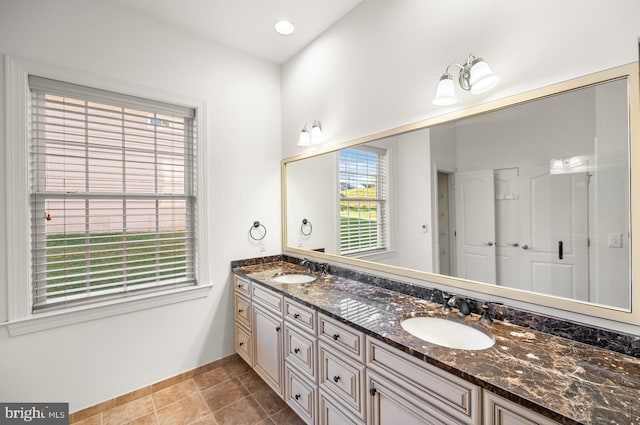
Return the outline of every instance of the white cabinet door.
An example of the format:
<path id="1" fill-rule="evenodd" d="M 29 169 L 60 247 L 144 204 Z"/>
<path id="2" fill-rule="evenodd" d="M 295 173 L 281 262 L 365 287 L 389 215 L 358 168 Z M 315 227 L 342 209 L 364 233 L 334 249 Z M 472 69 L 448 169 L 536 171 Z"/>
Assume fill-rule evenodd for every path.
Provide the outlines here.
<path id="1" fill-rule="evenodd" d="M 490 283 L 496 283 L 495 232 L 495 214 L 494 175 L 493 170 L 483 170 L 479 171 L 455 173 L 456 223 L 457 272 L 458 277 Z"/>
<path id="2" fill-rule="evenodd" d="M 255 370 L 275 392 L 282 397 L 283 357 L 283 320 L 272 313 L 262 309 L 255 304 L 253 310 L 254 365 Z"/>
<path id="3" fill-rule="evenodd" d="M 459 425 L 460 423 L 447 416 L 414 394 L 396 384 L 391 380 L 367 369 L 367 391 L 369 396 L 368 405 L 368 425 Z"/>

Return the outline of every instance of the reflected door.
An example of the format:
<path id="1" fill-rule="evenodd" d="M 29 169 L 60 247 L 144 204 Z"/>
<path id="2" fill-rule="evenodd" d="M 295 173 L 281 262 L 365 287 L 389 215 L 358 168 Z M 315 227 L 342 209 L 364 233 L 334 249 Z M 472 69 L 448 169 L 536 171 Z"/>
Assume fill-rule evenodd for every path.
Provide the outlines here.
<path id="1" fill-rule="evenodd" d="M 455 173 L 456 227 L 457 277 L 491 283 L 496 283 L 495 229 L 494 170 L 481 170 L 479 171 Z"/>
<path id="2" fill-rule="evenodd" d="M 521 287 L 535 292 L 581 300 L 589 300 L 588 249 L 588 189 L 589 179 L 587 173 L 561 174 L 550 174 L 548 164 L 522 167 L 520 180 L 521 206 Z"/>

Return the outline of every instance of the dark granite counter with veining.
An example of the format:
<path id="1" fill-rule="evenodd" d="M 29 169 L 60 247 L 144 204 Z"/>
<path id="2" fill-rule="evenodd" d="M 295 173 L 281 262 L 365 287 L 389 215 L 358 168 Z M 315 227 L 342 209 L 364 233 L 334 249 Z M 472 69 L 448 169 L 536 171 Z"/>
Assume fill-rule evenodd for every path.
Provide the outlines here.
<path id="1" fill-rule="evenodd" d="M 371 336 L 466 380 L 562 423 L 640 425 L 640 359 L 605 350 L 499 321 L 483 325 L 475 315 L 463 319 L 454 312 L 445 313 L 434 303 L 387 289 L 332 275 L 324 276 L 309 284 L 280 284 L 272 280 L 274 273 L 290 271 L 303 271 L 302 267 L 287 262 L 277 262 L 234 268 L 234 273 L 271 288 L 291 298 L 352 326 Z M 463 321 L 492 335 L 496 342 L 492 348 L 479 351 L 458 350 L 431 344 L 409 334 L 400 327 L 402 317 L 417 312 L 422 315 L 445 316 L 452 320 Z"/>

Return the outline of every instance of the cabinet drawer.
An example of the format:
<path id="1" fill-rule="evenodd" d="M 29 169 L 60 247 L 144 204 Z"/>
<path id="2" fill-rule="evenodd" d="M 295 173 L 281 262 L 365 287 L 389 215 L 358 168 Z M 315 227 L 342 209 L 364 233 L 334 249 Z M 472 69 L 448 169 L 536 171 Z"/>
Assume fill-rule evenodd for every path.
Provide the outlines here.
<path id="1" fill-rule="evenodd" d="M 316 414 L 316 406 L 317 392 L 316 387 L 299 376 L 295 370 L 287 366 L 285 370 L 285 402 L 309 425 L 314 425 Z"/>
<path id="2" fill-rule="evenodd" d="M 285 319 L 291 323 L 293 323 L 308 331 L 314 336 L 317 334 L 316 329 L 316 312 L 312 308 L 301 305 L 289 299 L 285 299 Z"/>
<path id="3" fill-rule="evenodd" d="M 320 385 L 344 401 L 346 406 L 350 408 L 357 417 L 365 419 L 364 386 L 364 367 L 339 351 L 331 350 L 323 340 L 319 344 L 319 381 Z"/>
<path id="4" fill-rule="evenodd" d="M 395 381 L 415 393 L 419 393 L 420 397 L 438 409 L 466 424 L 479 424 L 481 419 L 480 410 L 480 388 L 464 380 L 406 354 L 372 338 L 367 338 L 367 366 L 379 371 L 390 378 L 395 377 Z"/>
<path id="5" fill-rule="evenodd" d="M 488 391 L 483 391 L 484 413 L 484 425 L 558 425 L 558 423 L 550 419 L 540 415 Z"/>
<path id="6" fill-rule="evenodd" d="M 294 365 L 309 379 L 317 383 L 317 370 L 316 366 L 317 362 L 316 347 L 315 339 L 306 335 L 306 333 L 298 331 L 296 328 L 292 327 L 289 323 L 285 322 L 285 345 L 284 352 L 286 361 Z"/>
<path id="7" fill-rule="evenodd" d="M 252 358 L 251 335 L 247 330 L 240 326 L 236 324 L 235 329 L 235 349 L 237 354 L 246 362 L 253 367 Z"/>
<path id="8" fill-rule="evenodd" d="M 251 289 L 252 291 L 252 300 L 254 303 L 258 303 L 262 306 L 267 308 L 273 311 L 281 314 L 283 310 L 283 296 L 278 294 L 273 291 L 266 289 L 264 289 L 256 285 L 252 285 Z"/>
<path id="9" fill-rule="evenodd" d="M 250 291 L 251 285 L 249 281 L 239 277 L 240 276 L 234 275 L 234 285 L 236 293 L 240 293 L 246 296 L 246 297 L 250 297 L 251 293 Z"/>
<path id="10" fill-rule="evenodd" d="M 349 414 L 347 409 L 329 393 L 322 388 L 319 388 L 318 395 L 318 410 L 317 414 L 318 418 L 318 425 L 365 425 L 362 421 Z"/>
<path id="11" fill-rule="evenodd" d="M 249 299 L 237 293 L 236 292 L 235 299 L 235 311 L 234 313 L 236 322 L 241 324 L 245 326 L 249 330 L 251 330 L 251 314 L 250 310 L 251 306 Z"/>
<path id="12" fill-rule="evenodd" d="M 320 338 L 327 342 L 328 346 L 336 347 L 348 354 L 358 361 L 364 361 L 364 334 L 348 326 L 321 314 L 319 316 L 319 330 Z"/>

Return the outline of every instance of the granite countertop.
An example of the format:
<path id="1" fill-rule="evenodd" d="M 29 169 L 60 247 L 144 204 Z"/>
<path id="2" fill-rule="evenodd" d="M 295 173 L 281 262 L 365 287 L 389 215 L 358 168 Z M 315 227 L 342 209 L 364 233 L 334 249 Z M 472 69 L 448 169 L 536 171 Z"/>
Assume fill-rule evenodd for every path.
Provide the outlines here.
<path id="1" fill-rule="evenodd" d="M 309 284 L 281 284 L 272 280 L 273 275 L 280 272 L 304 272 L 303 268 L 292 263 L 277 262 L 234 268 L 234 273 L 271 288 L 303 304 L 314 307 L 322 312 L 418 358 L 564 424 L 593 424 L 640 425 L 640 359 L 605 350 L 499 321 L 488 324 L 480 323 L 476 314 L 463 318 L 454 312 L 444 313 L 439 305 L 412 296 L 337 276 L 326 275 Z M 492 335 L 496 341 L 494 347 L 477 351 L 451 349 L 426 342 L 404 331 L 400 325 L 401 319 L 413 313 L 462 321 Z"/>

